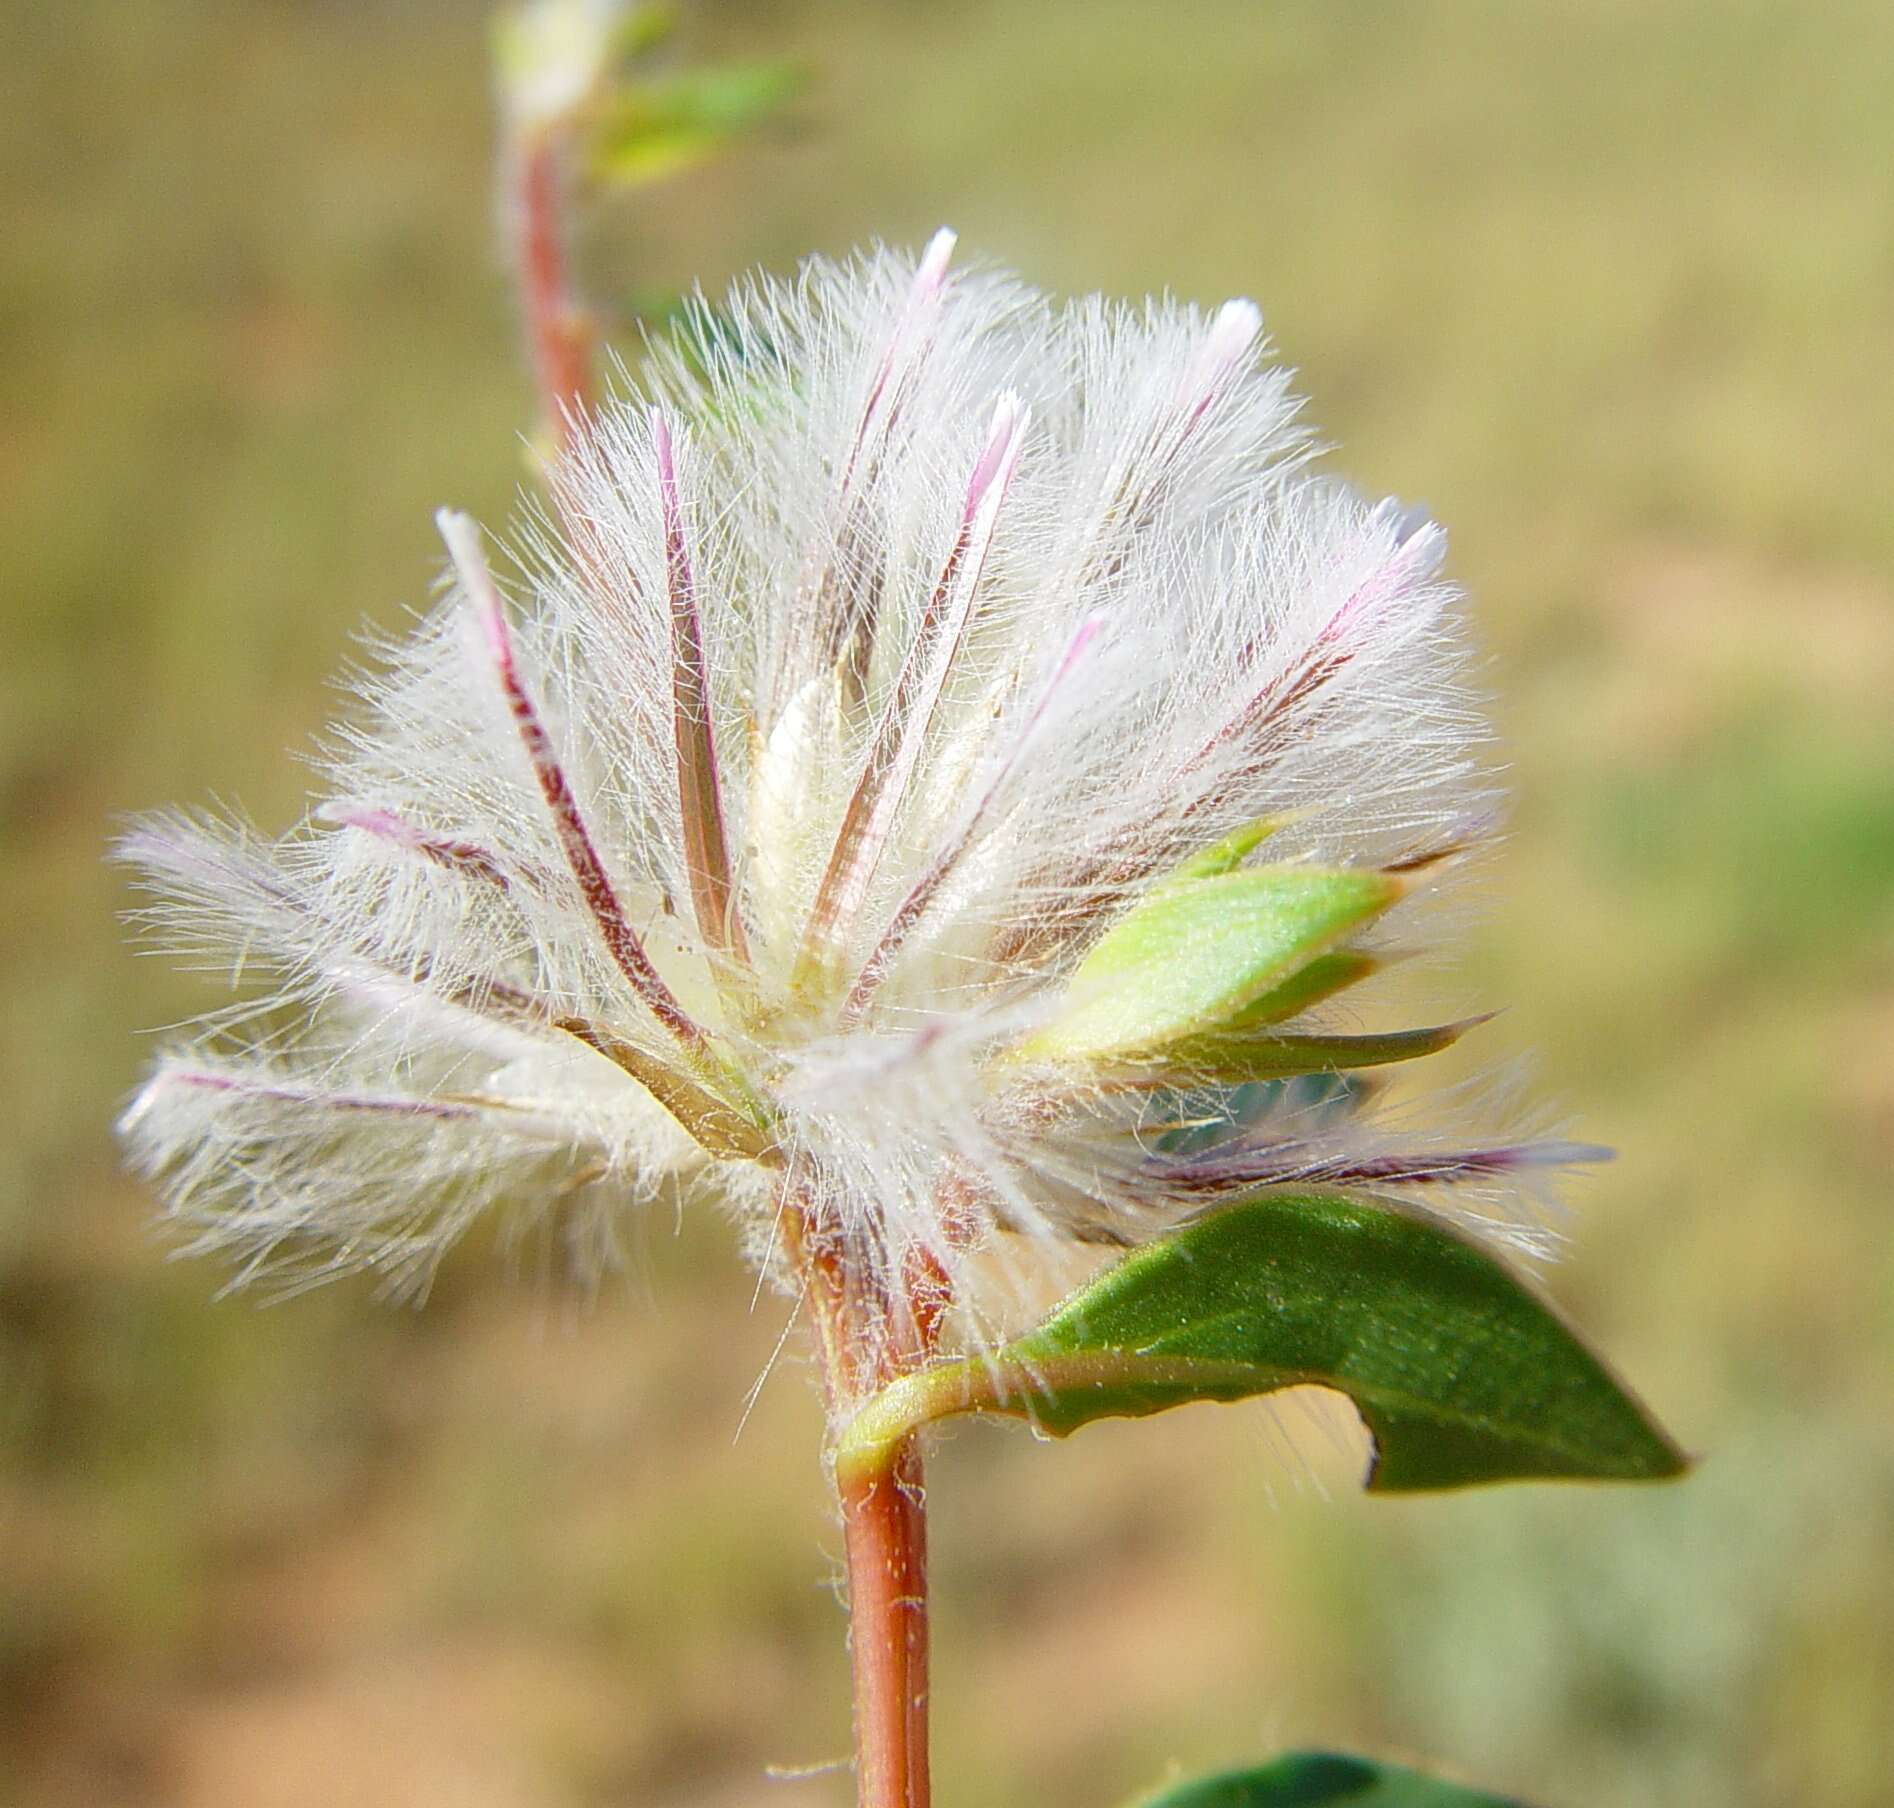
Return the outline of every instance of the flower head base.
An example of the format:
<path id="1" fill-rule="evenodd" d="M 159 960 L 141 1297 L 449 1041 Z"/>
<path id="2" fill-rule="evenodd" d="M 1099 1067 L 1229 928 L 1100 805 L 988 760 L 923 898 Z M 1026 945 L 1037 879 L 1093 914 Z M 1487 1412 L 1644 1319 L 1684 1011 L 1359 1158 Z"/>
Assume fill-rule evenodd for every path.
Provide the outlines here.
<path id="1" fill-rule="evenodd" d="M 368 1265 L 419 1284 L 454 1234 L 489 1206 L 564 1223 L 582 1267 L 609 1262 L 620 1215 L 665 1191 L 709 1183 L 747 1224 L 755 1259 L 773 1269 L 789 1236 L 898 1309 L 864 1317 L 923 1347 L 954 1326 L 977 1347 L 1008 1308 L 1093 1245 L 1133 1243 L 1261 1184 L 1298 1179 L 1469 1194 L 1478 1215 L 1523 1167 L 1588 1151 L 1512 1144 L 1459 1148 L 1378 1128 L 1352 1072 L 1439 1048 L 1463 1026 L 1344 1037 L 1322 1021 L 1323 1002 L 1375 970 L 1377 924 L 1479 832 L 1468 753 L 1481 728 L 1465 694 L 1438 527 L 1313 474 L 1281 372 L 1259 367 L 1257 310 L 1055 304 L 999 275 L 950 275 L 946 233 L 913 265 L 885 253 L 744 288 L 654 355 L 645 407 L 611 404 L 576 432 L 502 587 L 469 520 L 442 515 L 453 582 L 325 754 L 329 799 L 282 841 L 184 816 L 150 823 L 126 843 L 166 900 L 152 915 L 176 938 L 270 984 L 158 1064 L 123 1127 L 177 1213 L 246 1267 Z"/>

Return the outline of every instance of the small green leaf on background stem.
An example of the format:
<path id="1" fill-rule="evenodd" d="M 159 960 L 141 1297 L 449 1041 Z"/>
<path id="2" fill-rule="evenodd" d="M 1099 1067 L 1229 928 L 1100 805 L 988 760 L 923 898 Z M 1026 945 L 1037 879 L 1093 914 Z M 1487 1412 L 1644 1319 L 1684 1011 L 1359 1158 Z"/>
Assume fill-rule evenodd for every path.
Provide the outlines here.
<path id="1" fill-rule="evenodd" d="M 1353 1400 L 1375 1441 L 1368 1489 L 1395 1493 L 1518 1479 L 1648 1480 L 1679 1475 L 1686 1462 L 1659 1426 L 1533 1290 L 1490 1253 L 1438 1222 L 1384 1202 L 1319 1190 L 1271 1190 L 1224 1209 L 1130 1255 L 1065 1303 L 1036 1329 L 989 1357 L 954 1361 L 898 1379 L 868 1403 L 841 1438 L 837 1468 L 871 1469 L 884 1462 L 902 1435 L 933 1419 L 964 1411 L 1019 1416 L 1061 1437 L 1100 1417 L 1141 1416 L 1196 1401 L 1233 1401 L 1303 1384 L 1335 1389 Z"/>
<path id="2" fill-rule="evenodd" d="M 665 0 L 644 0 L 628 7 L 614 22 L 611 45 L 612 54 L 620 62 L 627 62 L 660 46 L 673 35 L 679 22 L 677 6 Z"/>
<path id="3" fill-rule="evenodd" d="M 1224 1773 L 1183 1783 L 1142 1801 L 1137 1808 L 1525 1808 L 1523 1803 L 1433 1778 L 1405 1768 L 1334 1753 L 1294 1753 L 1257 1769 Z"/>
<path id="4" fill-rule="evenodd" d="M 779 112 L 802 84 L 801 71 L 786 62 L 761 62 L 700 68 L 623 84 L 603 111 L 589 137 L 587 163 L 594 178 L 618 186 L 639 186 L 662 180 L 700 162 Z"/>

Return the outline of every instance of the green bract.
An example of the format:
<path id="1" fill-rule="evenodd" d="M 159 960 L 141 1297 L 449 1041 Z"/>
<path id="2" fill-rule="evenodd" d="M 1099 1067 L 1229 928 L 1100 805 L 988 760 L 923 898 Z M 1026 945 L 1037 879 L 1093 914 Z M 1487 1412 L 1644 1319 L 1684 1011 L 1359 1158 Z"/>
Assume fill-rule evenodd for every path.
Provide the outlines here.
<path id="1" fill-rule="evenodd" d="M 1477 1018 L 1454 1024 L 1367 1035 L 1276 1035 L 1239 1030 L 1223 1030 L 1179 1038 L 1157 1051 L 1147 1072 L 1162 1080 L 1179 1073 L 1217 1083 L 1243 1084 L 1309 1073 L 1339 1071 L 1399 1062 L 1435 1053 L 1451 1045 L 1469 1028 L 1487 1019 Z M 1135 1083 L 1142 1073 L 1136 1056 L 1127 1063 L 1125 1077 Z M 1102 1077 L 1108 1080 L 1118 1077 L 1108 1070 Z"/>
<path id="2" fill-rule="evenodd" d="M 1235 837 L 1188 864 L 1178 878 L 1159 884 L 1105 933 L 1073 973 L 1065 1008 L 1019 1047 L 1020 1059 L 1085 1064 L 1158 1059 L 1181 1039 L 1227 1028 L 1403 895 L 1403 880 L 1378 871 L 1293 865 L 1214 870 L 1243 852 Z M 1360 974 L 1338 967 L 1287 994 L 1290 1012 L 1304 989 L 1312 999 Z"/>
<path id="3" fill-rule="evenodd" d="M 1345 948 L 1317 957 L 1228 1018 L 1223 1027 L 1228 1030 L 1254 1029 L 1282 1022 L 1376 973 L 1383 964 L 1377 957 L 1359 949 Z"/>
<path id="4" fill-rule="evenodd" d="M 987 1358 L 967 1358 L 899 1379 L 864 1407 L 837 1447 L 837 1468 L 874 1464 L 895 1440 L 931 1419 L 962 1412 L 1009 1414 L 1059 1436 L 1101 1417 L 1145 1415 L 1195 1401 L 1232 1401 L 1306 1383 L 1341 1391 L 1353 1401 L 1375 1440 L 1367 1487 L 1376 1493 L 1436 1489 L 1513 1479 L 1659 1479 L 1681 1473 L 1686 1460 L 1642 1408 L 1542 1299 L 1494 1257 L 1443 1225 L 1388 1204 L 1326 1191 L 1266 1191 L 1127 1256 L 1025 1336 Z"/>

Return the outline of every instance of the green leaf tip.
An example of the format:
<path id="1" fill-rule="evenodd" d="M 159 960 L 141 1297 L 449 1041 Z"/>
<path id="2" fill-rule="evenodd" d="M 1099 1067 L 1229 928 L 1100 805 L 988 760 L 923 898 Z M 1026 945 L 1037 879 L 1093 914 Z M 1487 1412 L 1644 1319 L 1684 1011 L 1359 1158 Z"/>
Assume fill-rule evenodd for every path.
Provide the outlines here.
<path id="1" fill-rule="evenodd" d="M 1520 1801 L 1455 1784 L 1403 1767 L 1330 1752 L 1291 1753 L 1259 1768 L 1217 1774 L 1175 1785 L 1141 1801 L 1136 1808 L 1526 1808 Z"/>
<path id="2" fill-rule="evenodd" d="M 1257 819 L 1243 826 L 1182 863 L 1163 883 L 1174 883 L 1224 875 L 1237 870 L 1247 855 L 1291 820 L 1290 815 L 1282 814 Z"/>
<path id="3" fill-rule="evenodd" d="M 1225 1028 L 1399 899 L 1408 887 L 1401 877 L 1372 870 L 1283 864 L 1180 874 L 1153 887 L 1100 938 L 1073 973 L 1064 1010 L 1019 1046 L 1018 1059 L 1083 1064 L 1154 1056 L 1180 1038 Z M 1241 857 L 1242 832 L 1190 863 L 1232 863 Z M 1322 983 L 1346 980 L 1333 968 Z"/>
<path id="4" fill-rule="evenodd" d="M 1491 1020 L 1488 1014 L 1450 1024 L 1367 1035 L 1279 1035 L 1223 1029 L 1178 1039 L 1146 1059 L 1130 1061 L 1122 1072 L 1129 1081 L 1165 1085 L 1179 1079 L 1239 1085 L 1312 1073 L 1338 1072 L 1417 1059 L 1446 1049 L 1469 1030 Z M 1110 1084 L 1120 1076 L 1108 1068 L 1100 1073 L 1101 1083 Z"/>
<path id="5" fill-rule="evenodd" d="M 1219 1211 L 1128 1256 L 1066 1302 L 1033 1331 L 984 1359 L 968 1358 L 900 1379 L 869 1402 L 844 1434 L 835 1458 L 842 1469 L 873 1469 L 903 1436 L 928 1420 L 964 1411 L 1018 1416 L 1059 1437 L 1099 1418 L 1141 1416 L 1197 1401 L 1235 1401 L 1302 1384 L 1329 1388 L 1351 1398 L 1374 1440 L 1367 1489 L 1390 1494 L 1526 1479 L 1657 1480 L 1681 1474 L 1686 1460 L 1646 1411 L 1532 1289 L 1485 1249 L 1439 1223 L 1382 1201 L 1317 1190 L 1270 1190 Z"/>

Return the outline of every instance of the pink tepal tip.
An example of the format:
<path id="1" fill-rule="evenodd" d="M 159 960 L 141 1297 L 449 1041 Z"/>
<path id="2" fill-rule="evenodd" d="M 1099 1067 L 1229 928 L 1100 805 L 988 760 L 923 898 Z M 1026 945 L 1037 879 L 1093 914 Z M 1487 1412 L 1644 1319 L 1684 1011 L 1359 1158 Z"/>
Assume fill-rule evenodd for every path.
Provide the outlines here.
<path id="1" fill-rule="evenodd" d="M 1211 318 L 1183 384 L 1183 403 L 1189 410 L 1189 421 L 1194 424 L 1233 376 L 1248 363 L 1262 330 L 1262 315 L 1254 302 L 1240 298 L 1225 302 Z"/>
<path id="2" fill-rule="evenodd" d="M 444 508 L 437 511 L 434 520 L 460 581 L 476 611 L 490 652 L 502 666 L 510 666 L 511 650 L 500 599 L 482 552 L 478 527 L 471 517 L 460 511 Z"/>
<path id="3" fill-rule="evenodd" d="M 1017 392 L 1005 391 L 997 400 L 987 440 L 970 476 L 963 518 L 969 522 L 976 516 L 990 491 L 1003 492 L 1015 467 L 1030 415 Z"/>
<path id="4" fill-rule="evenodd" d="M 673 443 L 667 417 L 659 406 L 653 404 L 646 413 L 652 438 L 653 449 L 661 484 L 668 488 L 674 480 Z"/>
<path id="5" fill-rule="evenodd" d="M 957 234 L 950 228 L 942 227 L 930 239 L 918 264 L 914 279 L 913 292 L 916 299 L 932 296 L 941 288 L 957 242 Z"/>
<path id="6" fill-rule="evenodd" d="M 1262 317 L 1259 307 L 1246 297 L 1225 301 L 1211 321 L 1207 351 L 1219 364 L 1233 365 L 1246 358 L 1262 331 Z"/>

